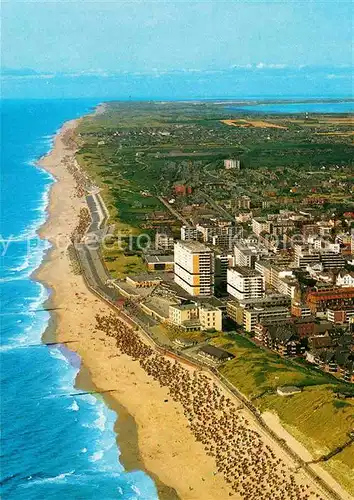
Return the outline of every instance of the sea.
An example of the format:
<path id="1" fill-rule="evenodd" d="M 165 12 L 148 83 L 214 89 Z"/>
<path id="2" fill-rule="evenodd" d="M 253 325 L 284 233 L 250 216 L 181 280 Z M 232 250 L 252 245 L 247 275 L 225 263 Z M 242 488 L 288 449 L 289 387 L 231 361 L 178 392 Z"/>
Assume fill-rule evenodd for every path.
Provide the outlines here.
<path id="1" fill-rule="evenodd" d="M 50 248 L 47 241 L 39 239 L 36 232 L 46 219 L 49 190 L 54 181 L 53 177 L 36 166 L 37 160 L 51 149 L 54 135 L 64 122 L 92 111 L 99 101 L 91 99 L 21 100 L 1 100 L 1 188 L 0 211 L 1 219 L 0 242 L 1 269 L 0 274 L 0 293 L 1 347 L 0 351 L 1 405 L 1 491 L 3 499 L 25 500 L 54 499 L 100 499 L 157 500 L 156 486 L 150 477 L 142 471 L 126 472 L 120 462 L 114 427 L 117 415 L 107 407 L 102 400 L 92 395 L 83 395 L 73 386 L 80 367 L 80 357 L 61 346 L 46 346 L 40 342 L 49 320 L 49 314 L 42 305 L 52 292 L 32 277 Z M 338 104 L 336 110 L 342 113 L 342 106 Z"/>
<path id="2" fill-rule="evenodd" d="M 339 114 L 354 113 L 354 100 L 332 101 L 319 101 L 315 100 L 309 101 L 304 100 L 304 101 L 299 100 L 293 102 L 285 101 L 281 101 L 273 103 L 264 102 L 252 104 L 245 106 L 241 105 L 233 106 L 228 106 L 227 109 L 248 112 L 252 112 L 266 114 L 316 114 L 321 113 L 334 114 L 332 113 Z"/>
<path id="3" fill-rule="evenodd" d="M 48 324 L 49 313 L 43 309 L 43 303 L 52 292 L 31 277 L 49 250 L 49 242 L 38 239 L 36 231 L 47 218 L 48 192 L 55 179 L 36 166 L 36 161 L 51 149 L 54 135 L 64 122 L 90 112 L 98 103 L 93 100 L 2 100 L 1 105 L 1 220 L 0 241 L 1 269 L 0 273 L 1 335 L 0 366 L 1 388 L 1 498 L 18 500 L 63 499 L 125 499 L 154 500 L 158 498 L 155 485 L 151 478 L 142 471 L 126 472 L 120 462 L 114 427 L 117 415 L 105 406 L 103 401 L 92 395 L 80 395 L 74 384 L 80 365 L 80 357 L 60 346 L 44 346 L 40 339 Z"/>

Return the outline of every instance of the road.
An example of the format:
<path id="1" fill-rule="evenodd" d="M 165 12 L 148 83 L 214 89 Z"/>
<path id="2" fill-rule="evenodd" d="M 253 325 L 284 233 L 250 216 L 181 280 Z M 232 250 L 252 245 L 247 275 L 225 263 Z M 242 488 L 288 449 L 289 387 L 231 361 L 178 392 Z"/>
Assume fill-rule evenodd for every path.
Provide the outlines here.
<path id="1" fill-rule="evenodd" d="M 176 210 L 172 207 L 170 203 L 168 203 L 162 196 L 158 195 L 157 196 L 157 197 L 161 203 L 163 203 L 168 210 L 178 219 L 185 225 L 188 227 L 191 227 L 191 224 Z"/>

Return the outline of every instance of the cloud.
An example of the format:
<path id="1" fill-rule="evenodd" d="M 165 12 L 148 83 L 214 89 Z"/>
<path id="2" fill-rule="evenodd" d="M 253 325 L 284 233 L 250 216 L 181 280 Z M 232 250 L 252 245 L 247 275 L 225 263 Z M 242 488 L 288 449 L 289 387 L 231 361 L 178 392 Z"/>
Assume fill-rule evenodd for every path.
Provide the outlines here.
<path id="1" fill-rule="evenodd" d="M 285 64 L 273 63 L 269 64 L 261 62 L 259 62 L 256 66 L 257 69 L 284 69 L 288 67 L 289 66 Z"/>
<path id="2" fill-rule="evenodd" d="M 231 66 L 231 69 L 247 69 L 251 70 L 251 69 L 255 70 L 270 69 L 283 69 L 290 68 L 290 66 L 286 64 L 280 63 L 271 63 L 257 62 L 259 63 L 251 64 L 252 63 L 244 64 L 235 64 Z"/>

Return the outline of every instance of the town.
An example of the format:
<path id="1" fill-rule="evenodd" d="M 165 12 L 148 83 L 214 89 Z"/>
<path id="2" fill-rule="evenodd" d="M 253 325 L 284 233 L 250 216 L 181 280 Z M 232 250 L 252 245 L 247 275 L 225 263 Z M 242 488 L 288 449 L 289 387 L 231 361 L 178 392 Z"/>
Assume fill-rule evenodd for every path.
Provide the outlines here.
<path id="1" fill-rule="evenodd" d="M 159 346 L 188 360 L 208 367 L 251 401 L 258 411 L 275 411 L 284 423 L 296 429 L 298 439 L 306 444 L 311 433 L 311 452 L 339 475 L 337 463 L 351 468 L 350 447 L 353 436 L 352 406 L 354 374 L 354 202 L 351 133 L 351 119 L 345 116 L 276 116 L 257 118 L 246 112 L 232 111 L 232 106 L 219 103 L 111 103 L 105 113 L 83 119 L 78 129 L 79 150 L 77 154 L 79 189 L 87 193 L 88 210 L 84 211 L 73 242 L 84 266 L 89 284 L 117 306 Z M 334 424 L 341 432 L 330 432 Z M 327 459 L 336 455 L 336 464 Z M 82 178 L 82 170 L 90 176 Z"/>

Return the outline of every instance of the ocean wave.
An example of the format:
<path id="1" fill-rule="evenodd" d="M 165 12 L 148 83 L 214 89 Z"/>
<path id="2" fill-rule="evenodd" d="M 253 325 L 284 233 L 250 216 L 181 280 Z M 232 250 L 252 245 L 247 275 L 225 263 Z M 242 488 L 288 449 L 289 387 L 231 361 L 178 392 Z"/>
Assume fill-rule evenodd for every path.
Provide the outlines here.
<path id="1" fill-rule="evenodd" d="M 56 476 L 52 477 L 39 478 L 37 479 L 30 476 L 26 479 L 29 482 L 21 484 L 22 487 L 29 487 L 37 484 L 50 483 L 54 483 L 64 481 L 67 479 L 65 478 L 72 476 L 75 472 L 75 470 L 64 473 L 62 473 Z"/>
<path id="2" fill-rule="evenodd" d="M 102 404 L 101 404 L 99 408 L 98 417 L 91 423 L 84 423 L 83 426 L 87 428 L 94 428 L 98 429 L 102 432 L 106 431 L 106 426 L 107 418 L 105 414 L 106 407 Z"/>
<path id="3" fill-rule="evenodd" d="M 139 496 L 137 497 L 141 497 L 141 492 L 139 488 L 134 484 L 132 486 L 131 484 L 131 489 Z"/>
<path id="4" fill-rule="evenodd" d="M 104 451 L 102 450 L 98 450 L 100 451 L 96 451 L 93 455 L 89 457 L 89 460 L 92 462 L 96 462 L 102 459 L 104 455 Z"/>
<path id="5" fill-rule="evenodd" d="M 38 229 L 46 222 L 47 218 L 47 210 L 49 203 L 50 190 L 52 185 L 56 180 L 54 176 L 42 169 L 40 169 L 41 175 L 45 175 L 47 182 L 42 191 L 41 196 L 36 207 L 29 211 L 35 214 L 40 214 L 38 217 L 38 215 L 29 223 L 25 229 L 18 234 L 3 236 L 4 239 L 12 242 L 16 242 L 27 241 L 31 239 L 38 239 Z M 40 241 L 46 242 L 46 240 L 42 240 Z"/>
<path id="6" fill-rule="evenodd" d="M 48 299 L 50 294 L 46 287 L 40 283 L 36 281 L 37 285 L 40 287 L 40 291 L 39 296 L 32 300 L 32 301 L 28 308 L 28 312 L 33 312 L 37 311 L 38 308 L 43 305 L 44 302 Z"/>
<path id="7" fill-rule="evenodd" d="M 74 400 L 72 404 L 67 408 L 70 410 L 75 411 L 79 411 L 80 408 L 76 400 Z"/>
<path id="8" fill-rule="evenodd" d="M 18 272 L 22 271 L 26 269 L 30 266 L 30 255 L 26 254 L 24 258 L 22 263 L 17 266 L 8 269 L 11 271 L 14 272 Z"/>

